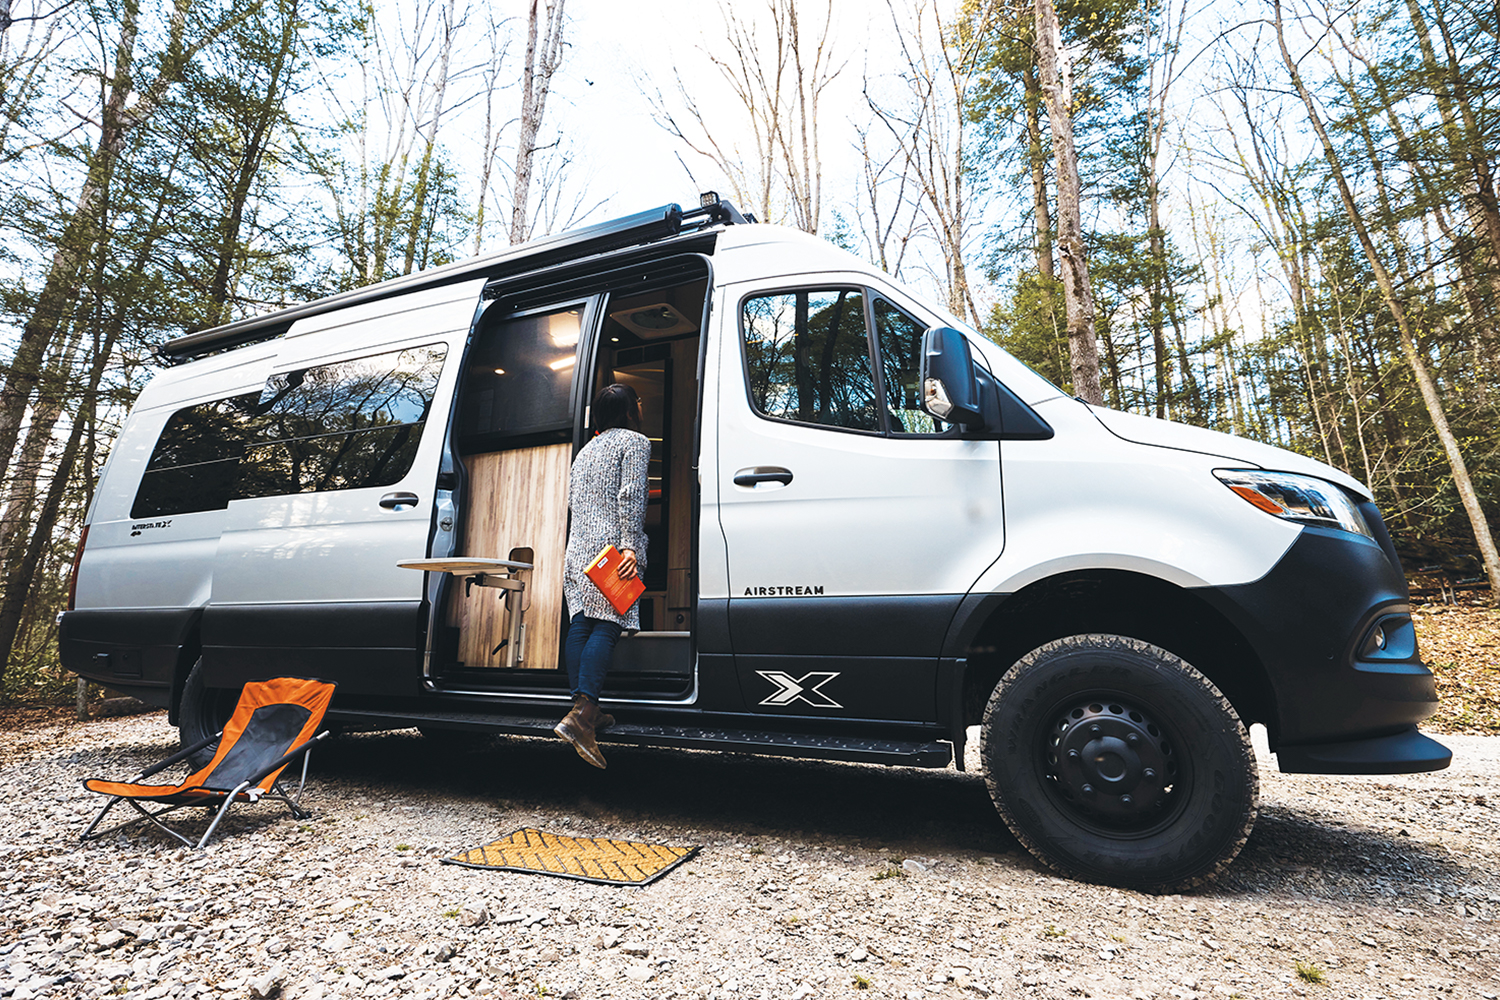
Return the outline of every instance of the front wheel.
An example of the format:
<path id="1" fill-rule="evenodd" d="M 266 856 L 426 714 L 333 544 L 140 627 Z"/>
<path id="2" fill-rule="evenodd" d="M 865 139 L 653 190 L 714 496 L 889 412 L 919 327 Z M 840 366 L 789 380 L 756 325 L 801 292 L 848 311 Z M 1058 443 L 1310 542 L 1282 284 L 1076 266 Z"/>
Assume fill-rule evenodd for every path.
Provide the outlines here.
<path id="1" fill-rule="evenodd" d="M 1213 683 L 1179 657 L 1139 639 L 1091 633 L 1053 641 L 1027 654 L 1007 671 L 988 702 L 983 721 L 981 750 L 987 786 L 998 811 L 1015 836 L 1041 861 L 1068 877 L 1152 892 L 1176 892 L 1212 879 L 1236 857 L 1255 824 L 1259 779 L 1248 732 L 1230 703 Z"/>

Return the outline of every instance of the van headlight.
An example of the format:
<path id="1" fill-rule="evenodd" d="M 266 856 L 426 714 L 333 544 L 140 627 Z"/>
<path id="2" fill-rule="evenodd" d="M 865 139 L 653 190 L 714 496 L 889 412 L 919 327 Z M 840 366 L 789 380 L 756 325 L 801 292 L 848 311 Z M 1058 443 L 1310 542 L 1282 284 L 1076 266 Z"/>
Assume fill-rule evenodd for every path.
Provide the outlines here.
<path id="1" fill-rule="evenodd" d="M 1248 502 L 1266 512 L 1293 522 L 1338 528 L 1372 538 L 1373 534 L 1357 506 L 1340 488 L 1329 482 L 1309 476 L 1281 472 L 1219 469 L 1213 475 Z"/>

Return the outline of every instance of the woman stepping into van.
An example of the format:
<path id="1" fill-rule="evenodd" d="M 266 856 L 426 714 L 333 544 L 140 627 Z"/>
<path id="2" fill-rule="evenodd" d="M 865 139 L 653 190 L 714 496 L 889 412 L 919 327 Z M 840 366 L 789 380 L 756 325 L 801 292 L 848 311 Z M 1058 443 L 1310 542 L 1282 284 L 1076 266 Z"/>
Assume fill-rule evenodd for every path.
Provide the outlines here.
<path id="1" fill-rule="evenodd" d="M 632 387 L 617 383 L 600 390 L 591 404 L 591 425 L 594 435 L 572 463 L 569 486 L 570 527 L 565 560 L 564 594 L 571 620 L 564 651 L 574 706 L 553 731 L 573 744 L 581 758 L 602 769 L 607 765 L 594 736 L 614 722 L 613 717 L 599 711 L 598 700 L 616 643 L 623 629 L 640 629 L 638 602 L 622 615 L 586 575 L 585 570 L 606 545 L 614 545 L 624 556 L 617 572 L 622 580 L 638 576 L 644 568 L 647 539 L 644 524 L 648 495 L 649 440 L 639 432 L 642 422 L 640 401 Z"/>

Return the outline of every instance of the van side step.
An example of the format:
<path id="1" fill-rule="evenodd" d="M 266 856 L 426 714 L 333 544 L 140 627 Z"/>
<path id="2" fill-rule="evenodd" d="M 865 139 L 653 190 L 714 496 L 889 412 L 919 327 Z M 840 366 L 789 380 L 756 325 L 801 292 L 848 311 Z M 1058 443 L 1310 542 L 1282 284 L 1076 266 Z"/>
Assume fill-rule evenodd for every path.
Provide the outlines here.
<path id="1" fill-rule="evenodd" d="M 836 736 L 763 730 L 720 729 L 691 726 L 621 723 L 598 735 L 599 742 L 682 749 L 696 749 L 932 768 L 944 768 L 954 759 L 951 744 L 940 741 L 912 741 L 856 736 Z M 556 739 L 552 729 L 557 719 L 472 713 L 432 712 L 389 712 L 369 709 L 333 710 L 326 715 L 330 722 L 379 728 L 404 728 L 418 725 Z"/>
<path id="2" fill-rule="evenodd" d="M 731 730 L 620 723 L 600 735 L 601 741 L 641 745 L 742 752 L 770 755 L 939 768 L 945 767 L 952 761 L 952 747 L 946 742 L 924 742 L 755 730 Z"/>

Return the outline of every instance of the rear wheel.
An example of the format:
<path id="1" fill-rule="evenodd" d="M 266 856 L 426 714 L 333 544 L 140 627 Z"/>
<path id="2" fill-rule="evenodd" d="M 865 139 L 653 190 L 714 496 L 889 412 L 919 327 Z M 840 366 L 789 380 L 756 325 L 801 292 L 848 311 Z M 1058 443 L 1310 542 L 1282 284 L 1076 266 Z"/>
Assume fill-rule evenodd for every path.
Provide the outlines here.
<path id="1" fill-rule="evenodd" d="M 1069 877 L 1155 892 L 1175 892 L 1211 879 L 1237 856 L 1255 821 L 1259 779 L 1248 733 L 1232 706 L 1214 684 L 1179 657 L 1140 640 L 1110 634 L 1069 636 L 1036 649 L 1012 666 L 991 696 L 983 719 L 982 752 L 986 782 L 996 807 L 1014 834 L 1040 860 Z"/>
<path id="2" fill-rule="evenodd" d="M 204 683 L 203 661 L 201 656 L 191 670 L 184 684 L 178 715 L 179 740 L 183 747 L 193 745 L 222 731 L 232 715 L 239 696 L 238 690 L 209 688 Z M 202 767 L 212 759 L 215 746 L 211 745 L 193 756 L 192 763 L 194 767 Z"/>

